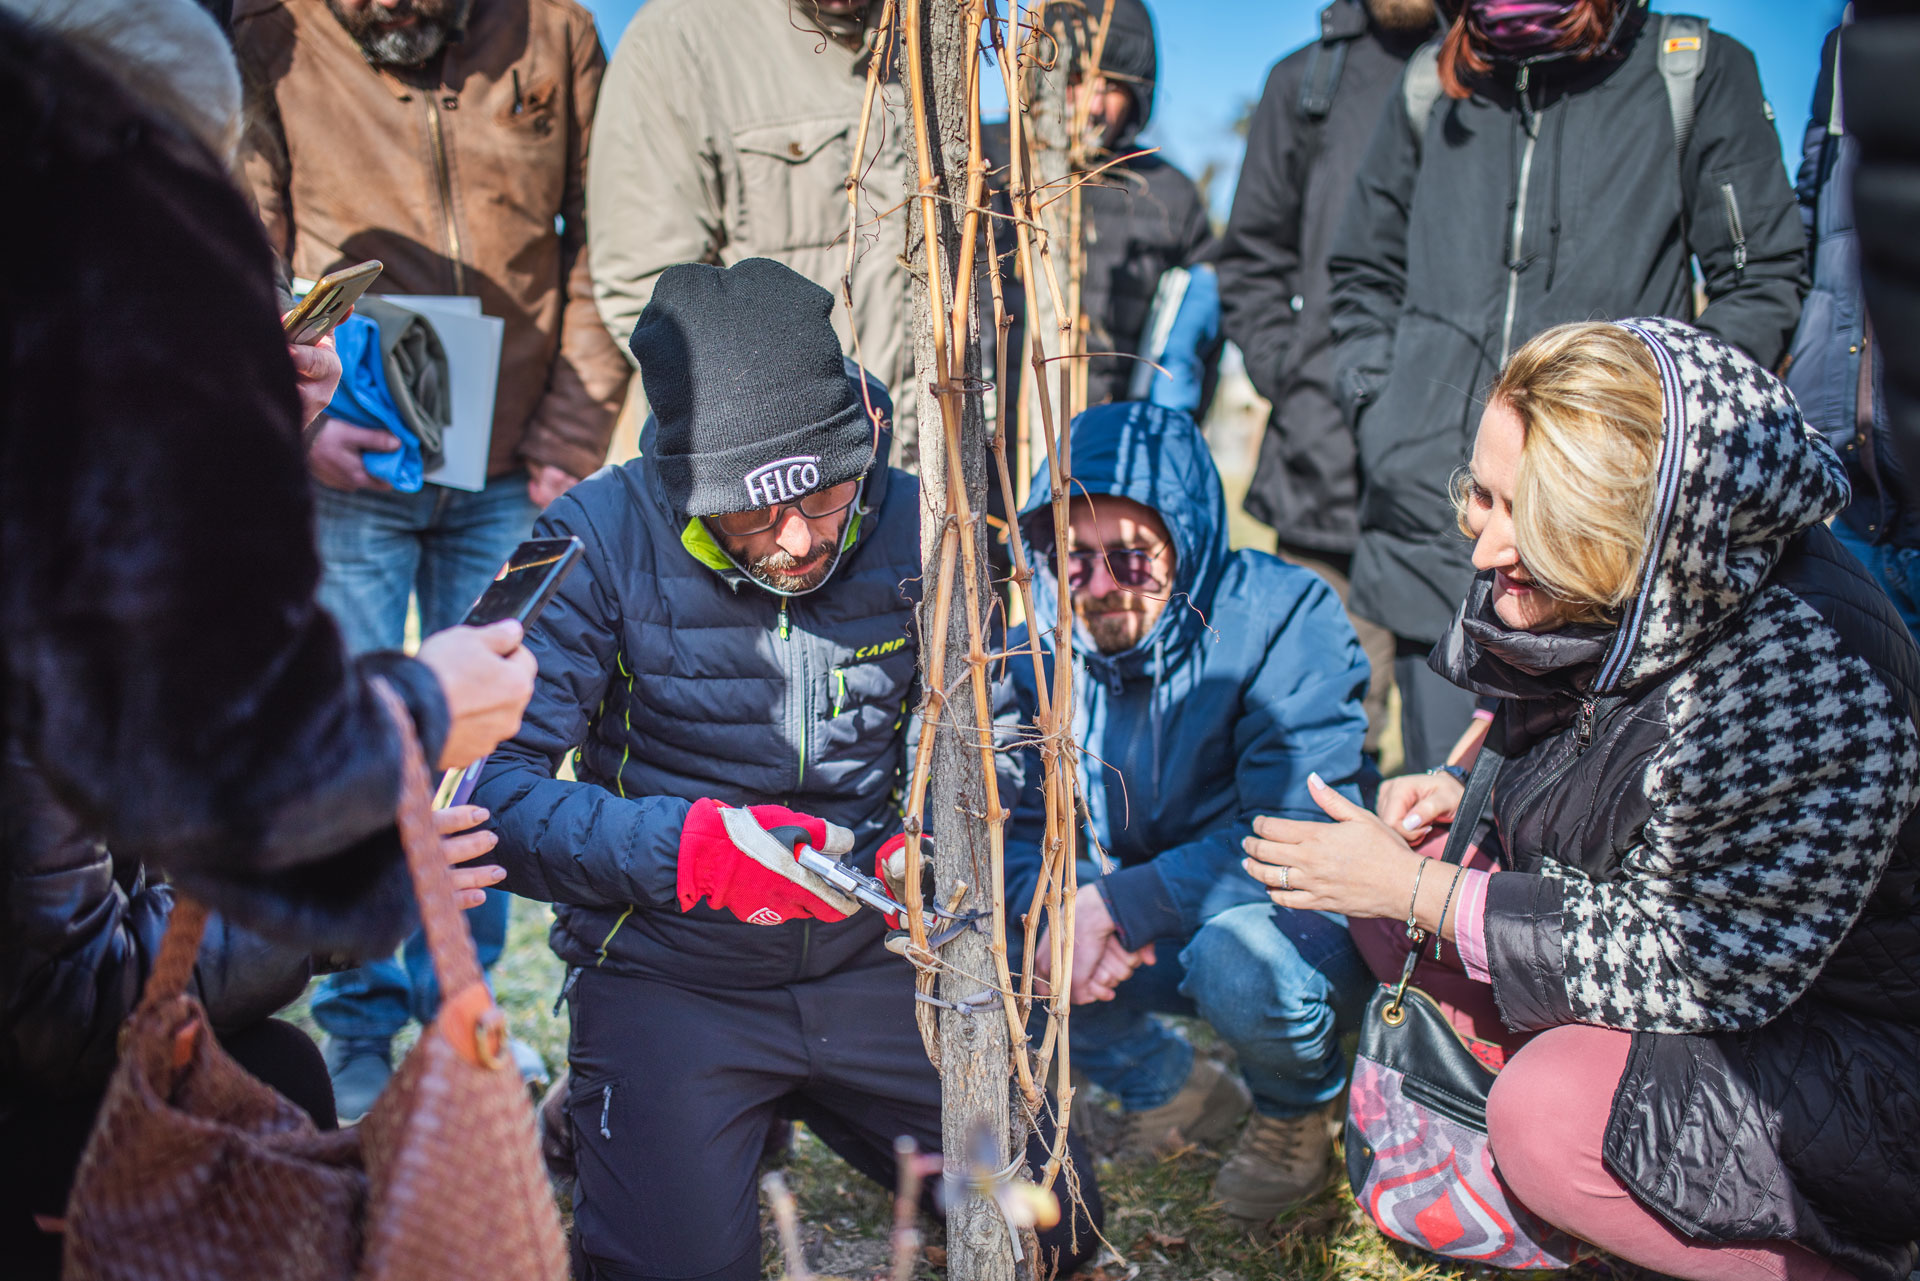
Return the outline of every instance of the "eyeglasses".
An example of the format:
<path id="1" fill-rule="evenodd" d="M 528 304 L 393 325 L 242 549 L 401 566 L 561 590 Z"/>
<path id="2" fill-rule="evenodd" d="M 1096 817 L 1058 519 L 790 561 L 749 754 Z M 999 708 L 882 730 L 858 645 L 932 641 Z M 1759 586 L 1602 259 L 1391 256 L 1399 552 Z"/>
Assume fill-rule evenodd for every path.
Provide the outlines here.
<path id="1" fill-rule="evenodd" d="M 1165 547 L 1164 543 L 1152 549 L 1130 547 L 1076 550 L 1067 552 L 1069 564 L 1069 588 L 1082 591 L 1091 582 L 1096 564 L 1103 564 L 1116 585 L 1125 589 L 1161 590 L 1167 585 L 1156 564 L 1156 559 Z"/>
<path id="2" fill-rule="evenodd" d="M 822 490 L 817 490 L 791 502 L 780 503 L 768 507 L 704 517 L 705 521 L 723 535 L 730 537 L 744 537 L 769 531 L 779 524 L 785 511 L 789 509 L 797 510 L 802 517 L 812 520 L 824 519 L 846 511 L 858 499 L 864 478 L 857 478 Z"/>

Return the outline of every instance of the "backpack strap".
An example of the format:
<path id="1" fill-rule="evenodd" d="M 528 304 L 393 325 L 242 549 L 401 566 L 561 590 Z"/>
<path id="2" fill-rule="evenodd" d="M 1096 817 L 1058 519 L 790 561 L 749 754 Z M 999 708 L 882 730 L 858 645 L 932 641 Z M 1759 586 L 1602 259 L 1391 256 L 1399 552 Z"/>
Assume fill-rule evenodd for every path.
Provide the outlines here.
<path id="1" fill-rule="evenodd" d="M 1406 65 L 1402 86 L 1404 110 L 1416 144 L 1416 156 L 1421 150 L 1430 119 L 1443 93 L 1438 67 L 1439 42 L 1435 40 L 1422 45 L 1413 52 Z"/>
<path id="2" fill-rule="evenodd" d="M 1683 167 L 1695 120 L 1695 89 L 1705 63 L 1709 25 L 1707 19 L 1683 14 L 1662 14 L 1659 35 L 1658 67 L 1667 93 L 1673 125 L 1676 162 Z"/>
<path id="3" fill-rule="evenodd" d="M 1340 80 L 1351 41 L 1347 38 L 1330 40 L 1323 38 L 1313 47 L 1299 93 L 1298 110 L 1303 119 L 1316 123 L 1324 120 L 1329 113 Z"/>

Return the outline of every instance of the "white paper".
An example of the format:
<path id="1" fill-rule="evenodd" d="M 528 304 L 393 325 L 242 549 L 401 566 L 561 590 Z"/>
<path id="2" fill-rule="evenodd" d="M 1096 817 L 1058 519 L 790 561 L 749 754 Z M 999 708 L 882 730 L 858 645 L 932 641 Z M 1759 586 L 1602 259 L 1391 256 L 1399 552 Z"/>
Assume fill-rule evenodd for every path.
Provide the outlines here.
<path id="1" fill-rule="evenodd" d="M 480 314 L 480 300 L 470 296 L 385 295 L 381 298 L 425 316 L 432 324 L 448 357 L 453 422 L 443 432 L 442 462 L 424 474 L 424 481 L 475 493 L 486 485 L 504 323 L 502 319 Z"/>

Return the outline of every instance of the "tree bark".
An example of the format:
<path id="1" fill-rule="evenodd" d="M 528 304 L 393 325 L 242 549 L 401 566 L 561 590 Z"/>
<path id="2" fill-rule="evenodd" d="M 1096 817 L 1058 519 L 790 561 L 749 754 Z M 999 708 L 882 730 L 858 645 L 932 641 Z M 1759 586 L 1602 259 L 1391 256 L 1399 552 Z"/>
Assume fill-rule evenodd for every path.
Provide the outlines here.
<path id="1" fill-rule="evenodd" d="M 960 882 L 967 884 L 964 910 L 988 909 L 992 890 L 985 773 L 967 681 L 970 644 L 966 602 L 971 594 L 982 632 L 988 626 L 984 512 L 987 480 L 987 432 L 980 386 L 978 298 L 963 332 L 949 334 L 967 390 L 941 386 L 947 376 L 936 356 L 924 210 L 916 171 L 909 179 L 907 255 L 914 271 L 913 314 L 921 429 L 922 547 L 926 598 L 921 612 L 923 680 L 928 689 L 952 692 L 938 701 L 938 721 L 920 732 L 936 734 L 926 804 L 937 898 L 948 905 Z M 949 312 L 962 283 L 953 278 L 961 255 L 961 216 L 966 200 L 970 121 L 965 87 L 978 45 L 961 0 L 902 0 L 903 23 L 916 23 L 925 106 L 911 125 L 926 132 L 935 180 L 934 235 L 942 281 L 939 295 Z M 967 1013 L 940 1010 L 940 1066 L 943 1082 L 943 1149 L 950 1174 L 961 1175 L 970 1166 L 999 1170 L 1010 1160 L 1010 1033 L 997 999 Z M 1012 1281 L 1015 1275 L 1011 1238 L 995 1204 L 948 1181 L 948 1275 L 956 1281 Z M 936 616 L 941 550 L 949 509 L 948 486 L 963 486 L 975 521 L 961 535 L 973 539 L 977 580 L 968 593 L 964 558 L 956 561 L 947 610 L 943 671 L 926 670 Z M 943 948 L 937 994 L 943 1002 L 962 1003 L 988 989 L 976 979 L 995 973 L 987 934 L 969 930 Z M 959 432 L 961 472 L 954 476 L 939 431 Z M 900 78 L 911 80 L 913 41 L 899 41 Z"/>

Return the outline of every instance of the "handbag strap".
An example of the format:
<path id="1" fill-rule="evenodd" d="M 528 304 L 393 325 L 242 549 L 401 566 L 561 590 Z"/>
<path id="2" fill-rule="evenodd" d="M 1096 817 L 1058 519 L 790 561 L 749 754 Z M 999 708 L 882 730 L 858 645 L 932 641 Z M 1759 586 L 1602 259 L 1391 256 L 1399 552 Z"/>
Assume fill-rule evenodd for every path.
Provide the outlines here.
<path id="1" fill-rule="evenodd" d="M 411 717 L 399 696 L 385 679 L 374 678 L 373 687 L 395 729 L 400 749 L 401 778 L 396 820 L 436 977 L 453 1019 L 447 1034 L 464 1056 L 492 1066 L 504 1037 L 504 1024 L 485 987 L 472 938 L 458 904 L 433 819 L 426 766 Z M 144 1012 L 184 994 L 190 984 L 208 916 L 207 906 L 188 895 L 176 892 L 174 908 L 137 1008 Z"/>
<path id="2" fill-rule="evenodd" d="M 1463 796 L 1455 814 L 1439 861 L 1453 864 L 1462 863 L 1471 844 L 1474 832 L 1483 816 L 1504 758 L 1483 740 L 1473 766 L 1469 772 Z"/>
<path id="3" fill-rule="evenodd" d="M 1483 740 L 1466 782 L 1464 794 L 1455 812 L 1439 862 L 1456 865 L 1463 863 L 1475 832 L 1484 814 L 1496 780 L 1505 758 Z M 1402 973 L 1383 1014 L 1389 1026 L 1397 1026 L 1404 1017 L 1403 999 L 1424 951 L 1421 940 L 1414 940 L 1404 963 Z"/>
<path id="4" fill-rule="evenodd" d="M 451 877 L 433 821 L 427 769 L 411 717 L 401 699 L 388 682 L 376 677 L 372 684 L 394 726 L 401 750 L 401 783 L 396 818 L 434 972 L 442 993 L 451 996 L 483 981 L 474 943 L 456 899 Z"/>

